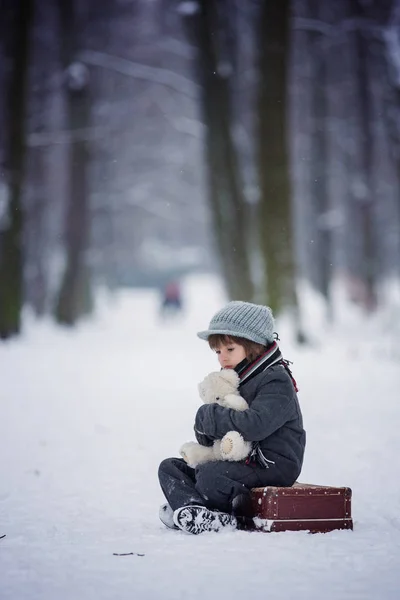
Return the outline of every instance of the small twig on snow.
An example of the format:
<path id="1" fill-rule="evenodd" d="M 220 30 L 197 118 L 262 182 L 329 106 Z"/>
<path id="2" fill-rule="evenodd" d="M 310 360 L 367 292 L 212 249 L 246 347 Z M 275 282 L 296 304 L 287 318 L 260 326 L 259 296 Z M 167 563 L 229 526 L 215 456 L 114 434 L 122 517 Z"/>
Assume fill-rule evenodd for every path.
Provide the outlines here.
<path id="1" fill-rule="evenodd" d="M 128 553 L 113 553 L 114 556 L 125 556 L 134 555 L 142 557 L 146 555 L 144 554 L 134 552 L 130 552 Z"/>
<path id="2" fill-rule="evenodd" d="M 6 537 L 6 534 L 2 535 L 1 534 L 0 539 L 2 539 Z"/>

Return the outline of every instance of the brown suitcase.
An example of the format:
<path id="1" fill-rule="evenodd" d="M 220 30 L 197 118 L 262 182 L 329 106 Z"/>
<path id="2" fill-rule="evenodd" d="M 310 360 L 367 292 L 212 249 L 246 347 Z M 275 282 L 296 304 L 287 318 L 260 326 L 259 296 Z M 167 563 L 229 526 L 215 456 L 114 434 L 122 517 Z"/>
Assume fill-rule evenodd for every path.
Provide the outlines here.
<path id="1" fill-rule="evenodd" d="M 266 532 L 297 531 L 304 530 L 313 533 L 331 531 L 337 529 L 353 529 L 353 524 L 351 516 L 351 506 L 352 490 L 347 487 L 334 487 L 296 483 L 291 487 L 276 487 L 270 486 L 263 488 L 252 488 L 251 499 L 253 512 L 252 529 Z"/>

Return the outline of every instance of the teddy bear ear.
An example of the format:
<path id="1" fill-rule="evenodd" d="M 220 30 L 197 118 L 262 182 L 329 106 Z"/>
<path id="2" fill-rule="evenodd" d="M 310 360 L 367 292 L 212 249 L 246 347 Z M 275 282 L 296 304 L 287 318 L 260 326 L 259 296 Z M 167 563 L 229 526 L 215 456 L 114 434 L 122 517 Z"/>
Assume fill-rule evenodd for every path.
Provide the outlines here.
<path id="1" fill-rule="evenodd" d="M 224 380 L 233 385 L 238 385 L 239 381 L 239 377 L 237 373 L 232 369 L 222 369 L 220 373 L 220 375 Z"/>

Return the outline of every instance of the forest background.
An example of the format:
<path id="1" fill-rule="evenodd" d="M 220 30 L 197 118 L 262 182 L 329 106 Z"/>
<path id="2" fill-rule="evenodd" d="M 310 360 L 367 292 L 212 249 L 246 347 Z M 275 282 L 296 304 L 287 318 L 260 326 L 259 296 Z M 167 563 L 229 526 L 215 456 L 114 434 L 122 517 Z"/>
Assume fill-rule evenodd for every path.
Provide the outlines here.
<path id="1" fill-rule="evenodd" d="M 7 339 L 21 332 L 25 307 L 40 317 L 49 316 L 70 327 L 94 312 L 96 291 L 105 287 L 112 292 L 123 287 L 162 287 L 193 272 L 216 272 L 222 277 L 228 298 L 268 303 L 277 314 L 289 311 L 298 342 L 307 341 L 302 322 L 303 286 L 311 287 L 324 303 L 327 321 L 335 321 L 335 289 L 370 315 L 380 307 L 398 318 L 400 301 L 400 7 L 398 0 L 246 0 L 112 0 L 96 1 L 2 0 L 0 27 L 0 339 Z"/>

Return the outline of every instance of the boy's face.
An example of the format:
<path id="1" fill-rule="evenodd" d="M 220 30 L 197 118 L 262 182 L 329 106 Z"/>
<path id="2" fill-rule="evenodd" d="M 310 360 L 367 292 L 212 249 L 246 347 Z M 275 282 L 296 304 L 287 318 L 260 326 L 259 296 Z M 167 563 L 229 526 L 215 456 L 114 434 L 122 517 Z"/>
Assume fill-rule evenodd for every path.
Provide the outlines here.
<path id="1" fill-rule="evenodd" d="M 219 363 L 222 368 L 235 368 L 242 360 L 246 358 L 246 354 L 244 348 L 240 345 L 234 342 L 230 342 L 226 344 L 221 344 L 215 349 L 216 355 L 217 353 Z"/>

